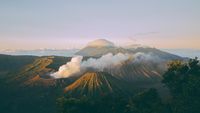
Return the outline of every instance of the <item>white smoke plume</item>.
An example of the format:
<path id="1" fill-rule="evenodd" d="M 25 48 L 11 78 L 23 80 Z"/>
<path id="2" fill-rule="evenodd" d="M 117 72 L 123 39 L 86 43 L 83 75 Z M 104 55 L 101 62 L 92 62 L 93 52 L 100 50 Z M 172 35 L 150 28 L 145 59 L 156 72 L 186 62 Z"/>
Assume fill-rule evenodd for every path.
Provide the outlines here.
<path id="1" fill-rule="evenodd" d="M 50 75 L 53 77 L 56 78 L 67 78 L 73 76 L 79 76 L 84 73 L 84 72 L 93 70 L 98 71 L 102 71 L 116 69 L 123 65 L 127 61 L 131 64 L 144 62 L 148 62 L 160 64 L 158 63 L 161 62 L 161 59 L 157 56 L 151 53 L 145 53 L 137 52 L 139 53 L 131 54 L 125 54 L 119 53 L 115 55 L 114 55 L 111 53 L 106 54 L 99 58 L 90 58 L 84 61 L 82 56 L 77 56 L 72 58 L 70 62 L 68 62 L 60 67 L 58 71 Z"/>
<path id="2" fill-rule="evenodd" d="M 60 67 L 58 71 L 50 75 L 53 76 L 55 78 L 66 78 L 71 76 L 75 74 L 77 74 L 81 72 L 81 64 L 83 57 L 81 56 L 75 56 L 77 57 L 73 57 L 70 62 L 68 62 L 65 64 L 61 66 Z"/>
<path id="3" fill-rule="evenodd" d="M 81 56 L 77 56 L 72 58 L 70 62 L 68 62 L 64 65 L 60 66 L 59 70 L 51 75 L 52 76 L 55 78 L 66 78 L 80 74 L 81 74 L 90 69 L 92 69 L 98 71 L 103 71 L 105 69 L 113 67 L 123 65 L 121 64 L 132 57 L 130 56 L 132 55 L 119 53 L 115 55 L 111 54 L 113 53 L 109 53 L 97 59 L 95 58 L 90 58 L 85 61 L 82 61 L 83 57 Z"/>
<path id="4" fill-rule="evenodd" d="M 107 53 L 109 54 L 104 55 L 100 58 L 98 59 L 90 58 L 87 60 L 82 62 L 81 66 L 85 68 L 86 69 L 91 68 L 95 70 L 102 71 L 106 68 L 110 68 L 122 65 L 122 63 L 129 59 L 130 57 L 131 59 L 131 55 L 127 54 L 117 53 L 119 54 L 114 55 L 111 53 Z"/>

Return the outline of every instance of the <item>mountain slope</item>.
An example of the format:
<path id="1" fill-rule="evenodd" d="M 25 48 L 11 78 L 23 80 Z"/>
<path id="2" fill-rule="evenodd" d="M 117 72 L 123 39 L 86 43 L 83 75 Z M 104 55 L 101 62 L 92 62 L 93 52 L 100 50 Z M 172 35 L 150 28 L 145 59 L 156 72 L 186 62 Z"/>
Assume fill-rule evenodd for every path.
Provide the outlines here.
<path id="1" fill-rule="evenodd" d="M 145 47 L 139 47 L 135 48 L 128 48 L 127 50 L 131 51 L 131 53 L 136 54 L 137 53 L 141 53 L 150 54 L 155 56 L 161 59 L 162 61 L 162 59 L 165 60 L 171 60 L 180 59 L 184 59 L 182 57 L 169 53 L 165 52 L 155 48 Z"/>
<path id="2" fill-rule="evenodd" d="M 9 73 L 15 72 L 21 69 L 26 65 L 30 64 L 31 63 L 36 59 L 38 58 L 34 56 L 18 56 L 4 55 L 0 54 L 0 78 L 2 79 L 7 78 Z"/>
<path id="3" fill-rule="evenodd" d="M 109 70 L 104 70 L 112 74 L 113 76 L 114 74 L 116 78 L 125 80 L 126 81 L 132 82 L 139 81 L 137 82 L 142 81 L 159 81 L 163 78 L 162 77 L 163 72 L 164 74 L 165 68 L 159 67 L 159 66 L 167 64 L 168 63 L 163 62 L 159 62 L 163 64 L 161 64 L 153 63 L 142 62 L 138 63 L 128 64 L 124 64 L 120 67 L 117 67 L 113 69 Z"/>
<path id="4" fill-rule="evenodd" d="M 76 53 L 76 55 L 86 56 L 99 57 L 108 53 L 114 53 L 112 54 L 122 53 L 130 53 L 131 51 L 121 48 L 113 47 L 86 47 Z"/>
<path id="5" fill-rule="evenodd" d="M 165 52 L 155 48 L 145 47 L 140 46 L 128 47 L 118 47 L 113 44 L 113 43 L 106 40 L 96 40 L 92 42 L 89 42 L 87 45 L 87 46 L 77 52 L 76 51 L 76 55 L 78 55 L 90 57 L 99 57 L 106 54 L 110 53 L 114 54 L 121 53 L 135 54 L 138 53 L 151 54 L 160 58 L 160 59 L 169 60 L 177 59 L 181 59 L 181 57 Z"/>
<path id="6" fill-rule="evenodd" d="M 6 112 L 7 113 L 56 113 L 56 107 L 55 109 L 56 104 L 55 102 L 57 98 L 58 97 L 62 95 L 63 95 L 63 88 L 67 85 L 68 85 L 73 82 L 67 79 L 66 80 L 60 79 L 61 80 L 47 78 L 46 74 L 52 71 L 52 70 L 56 70 L 58 69 L 60 65 L 67 63 L 65 62 L 70 58 L 64 57 L 46 57 L 18 56 L 0 55 L 0 62 L 1 60 L 0 66 L 1 68 L 0 73 L 3 73 L 3 71 L 7 71 L 7 73 L 1 74 L 0 75 L 1 76 L 0 83 L 1 97 L 0 95 L 1 104 L 0 102 L 1 107 L 0 108 L 2 113 Z"/>
<path id="7" fill-rule="evenodd" d="M 111 75 L 107 73 L 103 72 L 87 72 L 81 77 L 73 83 L 65 88 L 64 92 L 68 95 L 76 97 L 87 96 L 95 97 L 102 96 L 110 94 L 115 94 L 113 95 L 129 93 L 126 90 L 127 88 L 125 83 L 117 79 Z"/>
<path id="8" fill-rule="evenodd" d="M 66 63 L 70 58 L 66 57 L 49 56 L 39 57 L 30 57 L 29 59 L 27 55 L 27 62 L 25 58 L 24 60 L 26 61 L 21 61 L 21 64 L 19 58 L 24 58 L 24 56 L 11 56 L 12 58 L 8 65 L 14 66 L 10 64 L 11 60 L 14 64 L 16 62 L 20 64 L 19 66 L 14 68 L 11 70 L 8 69 L 8 72 L 6 73 L 2 71 L 0 71 L 1 83 L 4 84 L 10 85 L 10 84 L 14 87 L 48 87 L 58 87 L 62 88 L 67 85 L 71 83 L 73 80 L 69 79 L 55 79 L 50 77 L 49 74 L 54 71 L 58 69 L 60 65 L 62 65 Z M 1 67 L 5 69 L 6 71 L 7 67 Z M 14 60 L 16 59 L 17 61 Z"/>
<path id="9" fill-rule="evenodd" d="M 91 42 L 90 42 L 85 46 L 87 47 L 85 47 L 76 53 L 76 55 L 87 56 L 99 57 L 108 53 L 114 53 L 112 54 L 122 53 L 126 53 L 129 51 L 123 48 L 117 47 L 114 45 L 115 44 L 107 40 L 103 39 L 97 39 L 99 40 L 95 40 Z"/>

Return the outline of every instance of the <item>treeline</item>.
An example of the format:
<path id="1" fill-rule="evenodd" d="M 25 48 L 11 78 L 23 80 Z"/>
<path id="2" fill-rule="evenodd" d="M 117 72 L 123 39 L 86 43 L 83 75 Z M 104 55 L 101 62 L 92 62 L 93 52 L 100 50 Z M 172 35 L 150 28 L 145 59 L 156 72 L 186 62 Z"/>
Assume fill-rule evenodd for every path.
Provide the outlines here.
<path id="1" fill-rule="evenodd" d="M 156 90 L 154 89 L 150 89 L 149 91 L 138 94 L 138 95 L 131 98 L 123 97 L 124 96 L 118 97 L 114 97 L 110 95 L 105 96 L 97 99 L 92 99 L 85 97 L 79 98 L 81 99 L 71 98 L 62 98 L 58 99 L 58 105 L 60 106 L 59 113 L 161 113 L 164 109 L 163 110 L 164 107 L 161 102 L 161 100 L 157 94 Z"/>
<path id="2" fill-rule="evenodd" d="M 67 98 L 65 97 L 58 99 L 57 103 L 59 107 L 58 112 L 61 113 L 200 113 L 200 66 L 199 61 L 196 57 L 195 59 L 190 59 L 188 62 L 176 61 L 169 63 L 169 67 L 163 76 L 163 82 L 169 89 L 172 97 L 167 103 L 163 103 L 156 90 L 157 89 L 151 89 L 147 91 L 143 92 L 132 97 L 125 97 L 121 96 L 117 97 L 109 96 L 109 95 L 95 99 L 91 99 L 86 97 L 82 97 L 78 99 L 76 98 Z"/>

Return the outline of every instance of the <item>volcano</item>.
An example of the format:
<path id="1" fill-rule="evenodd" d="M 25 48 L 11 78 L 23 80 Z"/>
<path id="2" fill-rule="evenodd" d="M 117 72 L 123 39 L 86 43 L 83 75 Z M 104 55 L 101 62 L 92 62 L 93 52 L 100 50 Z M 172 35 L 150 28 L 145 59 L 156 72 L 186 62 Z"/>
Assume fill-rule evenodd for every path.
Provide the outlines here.
<path id="1" fill-rule="evenodd" d="M 115 67 L 111 69 L 105 70 L 104 71 L 109 73 L 115 76 L 116 78 L 121 79 L 132 82 L 133 81 L 152 81 L 159 80 L 159 82 L 162 78 L 162 74 L 166 71 L 168 62 L 174 60 L 183 60 L 183 58 L 160 50 L 155 48 L 147 47 L 148 46 L 135 45 L 124 47 L 120 47 L 116 46 L 111 42 L 104 39 L 102 40 L 96 40 L 88 43 L 87 46 L 82 49 L 75 54 L 87 57 L 100 57 L 103 55 L 111 53 L 115 55 L 119 53 L 125 54 L 129 54 L 135 56 L 134 59 L 139 59 L 139 60 L 133 63 L 132 61 L 126 62 L 120 67 Z"/>
<path id="2" fill-rule="evenodd" d="M 128 93 L 127 88 L 128 84 L 112 76 L 112 75 L 105 72 L 88 72 L 86 73 L 73 83 L 65 88 L 64 91 L 66 95 L 69 95 L 75 97 L 87 96 L 92 97 L 96 97 L 103 96 L 111 94 L 118 95 L 122 94 L 126 94 Z"/>
<path id="3" fill-rule="evenodd" d="M 140 53 L 151 54 L 160 58 L 164 60 L 169 60 L 180 59 L 182 58 L 176 55 L 165 52 L 158 49 L 145 46 L 137 46 L 139 45 L 120 47 L 116 46 L 111 42 L 107 40 L 103 39 L 99 39 L 88 43 L 84 48 L 75 53 L 77 55 L 79 55 L 87 57 L 101 57 L 101 56 L 109 53 L 116 54 L 120 53 L 127 54 L 133 54 Z"/>
<path id="4" fill-rule="evenodd" d="M 89 57 L 87 56 L 94 57 L 99 57 L 108 53 L 114 53 L 112 54 L 123 53 L 129 53 L 130 51 L 120 47 L 115 46 L 113 43 L 107 40 L 103 39 L 97 39 L 99 40 L 95 40 L 91 42 L 90 42 L 85 46 L 87 47 L 85 47 L 76 53 L 76 55 L 86 56 Z"/>

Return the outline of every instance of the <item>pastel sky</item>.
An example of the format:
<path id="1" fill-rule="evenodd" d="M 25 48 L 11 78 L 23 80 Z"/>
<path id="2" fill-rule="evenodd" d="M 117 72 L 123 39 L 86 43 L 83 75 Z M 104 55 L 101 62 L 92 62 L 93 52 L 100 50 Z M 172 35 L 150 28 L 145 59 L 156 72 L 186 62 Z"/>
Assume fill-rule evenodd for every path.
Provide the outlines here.
<path id="1" fill-rule="evenodd" d="M 116 43 L 119 45 L 125 45 L 133 43 L 151 46 L 159 48 L 191 48 L 200 49 L 200 0 L 0 0 L 0 49 L 28 49 L 51 48 L 61 49 L 82 47 L 89 41 L 101 38 L 107 39 Z"/>

